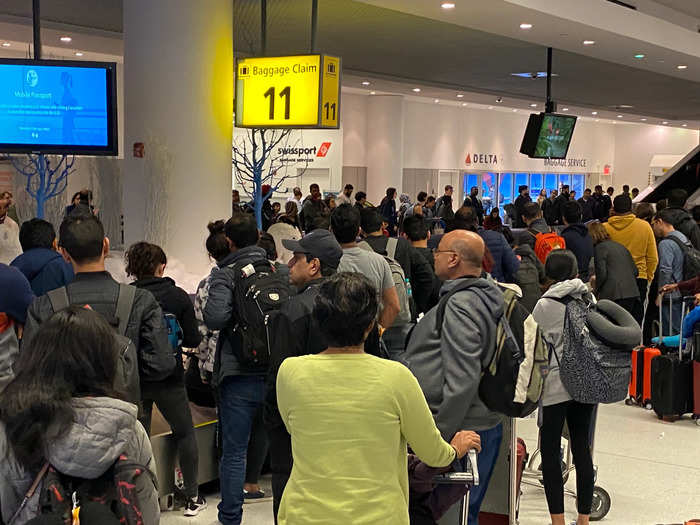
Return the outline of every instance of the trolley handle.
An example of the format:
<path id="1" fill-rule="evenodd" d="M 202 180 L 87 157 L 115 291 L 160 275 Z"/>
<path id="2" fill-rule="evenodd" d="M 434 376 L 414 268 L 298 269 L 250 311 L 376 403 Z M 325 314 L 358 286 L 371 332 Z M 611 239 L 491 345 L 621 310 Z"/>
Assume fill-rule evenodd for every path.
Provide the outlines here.
<path id="1" fill-rule="evenodd" d="M 477 458 L 477 451 L 474 449 L 470 449 L 468 453 L 468 463 L 465 471 L 459 472 L 449 472 L 438 475 L 433 478 L 433 482 L 437 484 L 467 484 L 473 486 L 479 486 L 479 476 Z"/>

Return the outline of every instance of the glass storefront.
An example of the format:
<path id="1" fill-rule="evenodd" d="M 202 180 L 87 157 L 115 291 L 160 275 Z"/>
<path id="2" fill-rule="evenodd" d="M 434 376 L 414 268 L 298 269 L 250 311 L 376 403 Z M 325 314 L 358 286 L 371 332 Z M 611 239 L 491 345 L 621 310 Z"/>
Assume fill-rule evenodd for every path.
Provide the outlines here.
<path id="1" fill-rule="evenodd" d="M 576 199 L 581 197 L 585 188 L 586 180 L 586 174 L 556 173 L 519 173 L 505 172 L 500 173 L 492 172 L 463 172 L 463 190 L 465 195 L 469 194 L 471 187 L 476 186 L 481 188 L 480 196 L 483 202 L 485 213 L 489 213 L 493 207 L 498 207 L 501 217 L 505 217 L 504 206 L 515 201 L 518 195 L 518 186 L 527 185 L 530 189 L 531 199 L 536 200 L 542 188 L 546 189 L 548 197 L 553 189 L 559 190 L 562 185 L 569 185 L 571 191 L 576 191 Z"/>

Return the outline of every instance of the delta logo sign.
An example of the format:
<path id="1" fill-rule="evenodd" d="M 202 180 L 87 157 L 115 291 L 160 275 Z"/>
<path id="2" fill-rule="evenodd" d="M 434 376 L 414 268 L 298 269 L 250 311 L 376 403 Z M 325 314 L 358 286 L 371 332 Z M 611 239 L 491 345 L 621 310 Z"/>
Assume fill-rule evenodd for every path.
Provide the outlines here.
<path id="1" fill-rule="evenodd" d="M 470 166 L 474 164 L 498 165 L 498 155 L 490 153 L 488 154 L 472 153 L 468 153 L 465 159 L 465 165 Z"/>

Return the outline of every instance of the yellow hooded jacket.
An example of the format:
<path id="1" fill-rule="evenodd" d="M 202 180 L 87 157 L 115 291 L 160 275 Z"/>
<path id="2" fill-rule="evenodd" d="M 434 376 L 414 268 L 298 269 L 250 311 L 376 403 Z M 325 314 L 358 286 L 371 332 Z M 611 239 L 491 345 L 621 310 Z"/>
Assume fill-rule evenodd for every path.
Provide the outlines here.
<path id="1" fill-rule="evenodd" d="M 611 216 L 605 226 L 611 239 L 625 246 L 630 253 L 639 271 L 638 279 L 652 280 L 658 264 L 658 255 L 655 237 L 651 226 L 646 222 L 635 217 L 632 213 L 624 215 Z"/>

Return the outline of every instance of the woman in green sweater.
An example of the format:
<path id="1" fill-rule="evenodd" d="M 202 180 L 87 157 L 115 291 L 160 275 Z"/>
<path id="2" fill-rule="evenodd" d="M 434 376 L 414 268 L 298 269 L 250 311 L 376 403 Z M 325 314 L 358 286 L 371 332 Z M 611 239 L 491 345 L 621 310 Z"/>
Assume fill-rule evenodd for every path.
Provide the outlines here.
<path id="1" fill-rule="evenodd" d="M 381 359 L 364 353 L 363 344 L 374 324 L 378 307 L 376 292 L 366 277 L 357 273 L 338 273 L 322 285 L 313 311 L 328 348 L 320 354 L 286 359 L 280 368 L 277 381 L 277 396 L 281 416 L 292 438 L 293 467 L 290 479 L 285 489 L 278 518 L 279 525 L 378 524 L 408 525 L 407 441 L 418 457 L 430 467 L 444 467 L 474 448 L 479 449 L 478 434 L 460 431 L 449 444 L 441 438 L 417 381 L 407 368 L 398 363 Z"/>

